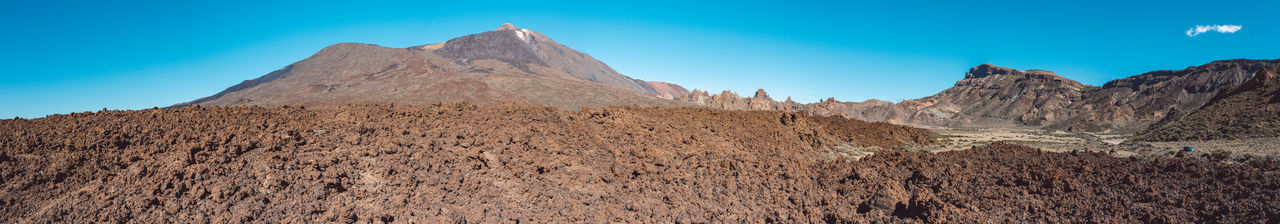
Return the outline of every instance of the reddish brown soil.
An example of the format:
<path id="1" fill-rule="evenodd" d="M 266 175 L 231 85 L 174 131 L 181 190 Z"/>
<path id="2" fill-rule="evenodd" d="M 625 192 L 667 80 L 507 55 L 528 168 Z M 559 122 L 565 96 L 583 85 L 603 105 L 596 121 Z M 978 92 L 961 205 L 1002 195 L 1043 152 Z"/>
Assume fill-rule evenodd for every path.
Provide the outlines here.
<path id="1" fill-rule="evenodd" d="M 849 144 L 890 148 L 906 144 L 927 144 L 927 131 L 879 123 L 800 116 L 793 113 L 621 107 L 564 111 L 542 106 L 449 104 L 432 106 L 354 106 L 326 109 L 276 108 L 189 108 L 57 115 L 41 119 L 0 121 L 0 217 L 5 222 L 363 222 L 754 222 L 978 221 L 1225 222 L 1251 221 L 1274 222 L 1280 218 L 1280 175 L 1238 166 L 1184 159 L 1143 161 L 1092 154 L 1047 153 L 1019 146 L 999 144 L 964 151 L 933 154 L 884 150 L 862 161 L 826 160 L 823 154 L 832 146 Z"/>

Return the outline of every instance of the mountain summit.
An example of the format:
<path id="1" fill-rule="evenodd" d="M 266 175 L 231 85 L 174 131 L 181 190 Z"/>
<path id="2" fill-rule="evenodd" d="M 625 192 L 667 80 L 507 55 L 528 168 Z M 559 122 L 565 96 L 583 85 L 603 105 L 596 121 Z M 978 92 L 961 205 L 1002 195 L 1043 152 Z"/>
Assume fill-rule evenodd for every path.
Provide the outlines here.
<path id="1" fill-rule="evenodd" d="M 396 103 L 419 104 L 453 101 L 465 101 L 482 104 L 509 102 L 544 104 L 564 108 L 634 104 L 657 106 L 674 104 L 669 99 L 687 94 L 683 87 L 668 83 L 637 80 L 621 74 L 590 56 L 560 44 L 538 32 L 519 28 L 507 22 L 495 30 L 461 37 L 441 43 L 402 48 L 391 48 L 368 44 L 346 43 L 334 44 L 307 58 L 255 79 L 242 82 L 214 95 L 174 106 L 203 105 L 327 105 L 351 103 Z"/>
<path id="2" fill-rule="evenodd" d="M 433 52 L 442 56 L 462 61 L 484 60 L 488 59 L 506 62 L 523 72 L 545 76 L 597 82 L 610 86 L 650 94 L 659 94 L 654 89 L 642 81 L 633 79 L 617 72 L 605 64 L 586 54 L 582 53 L 560 44 L 538 32 L 526 29 L 520 29 L 507 22 L 494 31 L 465 36 L 447 41 Z"/>
<path id="3" fill-rule="evenodd" d="M 518 28 L 512 24 L 510 23 L 504 23 L 497 29 L 495 29 L 495 31 L 502 30 L 518 30 Z"/>

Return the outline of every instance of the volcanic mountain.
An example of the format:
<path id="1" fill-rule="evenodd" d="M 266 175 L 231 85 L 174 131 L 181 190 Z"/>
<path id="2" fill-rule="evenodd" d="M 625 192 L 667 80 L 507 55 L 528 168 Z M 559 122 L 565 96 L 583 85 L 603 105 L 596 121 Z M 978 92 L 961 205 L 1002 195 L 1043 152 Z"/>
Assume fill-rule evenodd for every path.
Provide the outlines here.
<path id="1" fill-rule="evenodd" d="M 1170 116 L 1179 117 L 1204 105 L 1222 88 L 1243 83 L 1264 67 L 1280 65 L 1280 60 L 1223 60 L 1179 70 L 1155 71 L 1111 81 L 1102 86 L 1087 85 L 1044 70 L 1020 70 L 985 64 L 973 67 L 952 87 L 932 96 L 895 103 L 885 101 L 841 102 L 832 98 L 815 103 L 803 104 L 789 100 L 775 101 L 761 89 L 747 98 L 728 91 L 713 95 L 699 90 L 689 91 L 676 84 L 634 79 L 621 74 L 590 56 L 560 44 L 538 32 L 505 24 L 495 30 L 461 37 L 441 43 L 403 48 L 391 48 L 366 44 L 344 43 L 332 45 L 310 57 L 258 78 L 240 83 L 212 96 L 176 105 L 327 105 L 353 103 L 381 103 L 426 104 L 439 102 L 464 101 L 480 104 L 507 102 L 542 104 L 562 108 L 593 107 L 615 105 L 674 106 L 697 106 L 723 109 L 800 111 L 812 115 L 837 115 L 864 120 L 927 125 L 984 127 L 999 126 L 1031 126 L 1055 130 L 1133 133 Z"/>
<path id="2" fill-rule="evenodd" d="M 669 83 L 638 80 L 621 74 L 590 56 L 560 44 L 536 31 L 518 28 L 508 23 L 492 31 L 460 37 L 441 43 L 403 48 L 391 48 L 368 44 L 344 43 L 331 45 L 310 57 L 258 78 L 240 83 L 214 95 L 174 106 L 203 105 L 329 105 L 351 103 L 387 103 L 426 104 L 439 102 L 464 101 L 481 104 L 508 102 L 543 104 L 563 108 L 576 108 L 584 106 L 632 105 L 675 105 L 669 99 L 687 94 L 685 88 Z"/>
<path id="3" fill-rule="evenodd" d="M 1135 140 L 1146 141 L 1169 141 L 1231 139 L 1280 136 L 1280 69 L 1258 70 L 1251 80 L 1237 86 L 1224 88 L 1204 106 L 1183 116 L 1172 116 L 1154 125 L 1139 135 Z"/>

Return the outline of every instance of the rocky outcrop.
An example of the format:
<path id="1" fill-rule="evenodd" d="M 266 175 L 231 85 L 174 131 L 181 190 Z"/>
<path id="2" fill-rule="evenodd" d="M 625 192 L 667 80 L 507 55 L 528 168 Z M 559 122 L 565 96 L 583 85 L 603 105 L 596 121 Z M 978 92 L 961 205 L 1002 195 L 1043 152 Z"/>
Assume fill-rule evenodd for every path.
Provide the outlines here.
<path id="1" fill-rule="evenodd" d="M 752 97 L 741 97 L 738 94 L 728 90 L 723 91 L 719 94 L 710 95 L 705 91 L 695 89 L 689 94 L 675 99 L 678 103 L 717 109 L 738 110 L 769 110 L 792 111 L 804 111 L 799 109 L 803 105 L 792 101 L 788 97 L 786 101 L 781 102 L 775 101 L 762 89 L 758 89 Z"/>

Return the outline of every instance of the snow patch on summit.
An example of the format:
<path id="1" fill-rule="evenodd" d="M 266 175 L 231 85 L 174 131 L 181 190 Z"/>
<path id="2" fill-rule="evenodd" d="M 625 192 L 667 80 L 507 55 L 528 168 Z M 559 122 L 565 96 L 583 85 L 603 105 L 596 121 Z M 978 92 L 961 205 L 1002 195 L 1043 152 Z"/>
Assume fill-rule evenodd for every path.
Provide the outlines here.
<path id="1" fill-rule="evenodd" d="M 529 42 L 526 32 L 528 32 L 528 30 L 526 29 L 517 29 L 515 32 L 518 38 L 520 38 L 522 41 Z"/>

